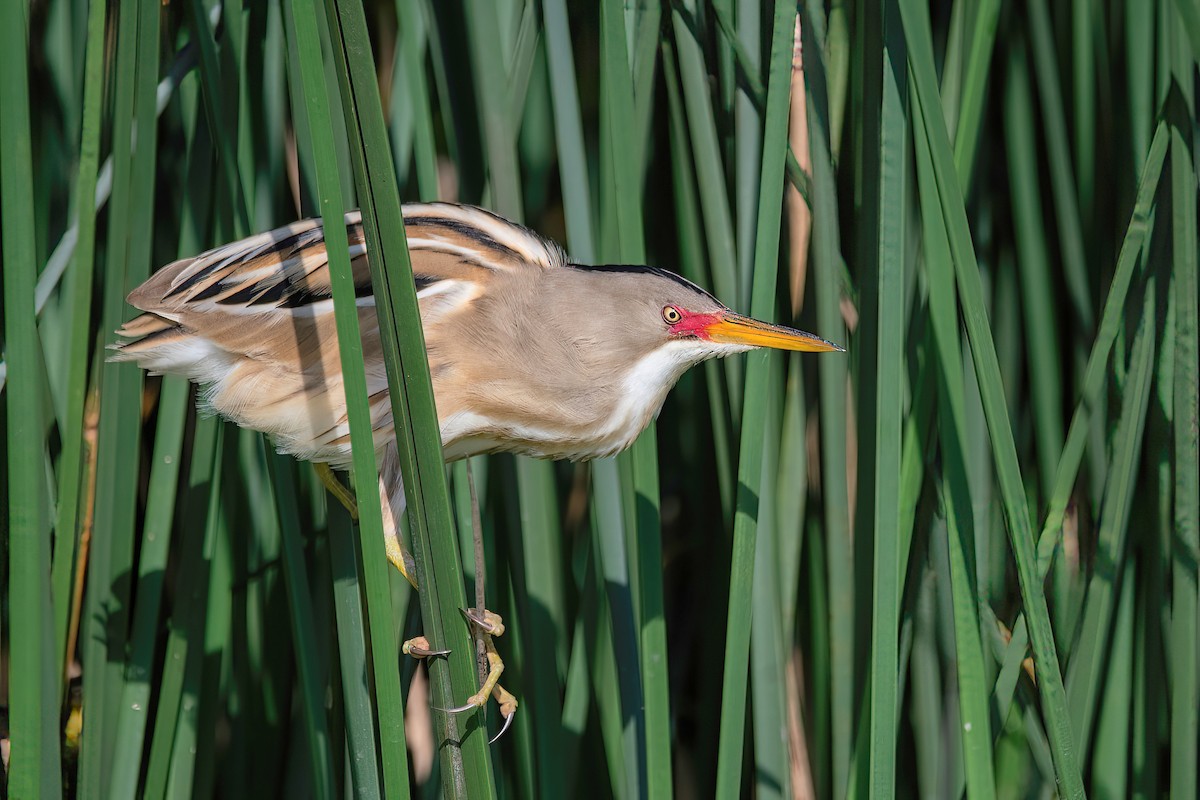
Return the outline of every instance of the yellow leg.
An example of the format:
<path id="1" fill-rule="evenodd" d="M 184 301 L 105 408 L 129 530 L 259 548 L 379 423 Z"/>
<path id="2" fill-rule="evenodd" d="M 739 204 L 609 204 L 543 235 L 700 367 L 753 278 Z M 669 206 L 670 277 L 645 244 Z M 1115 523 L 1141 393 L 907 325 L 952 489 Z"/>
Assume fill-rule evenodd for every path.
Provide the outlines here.
<path id="1" fill-rule="evenodd" d="M 347 510 L 354 521 L 358 519 L 358 513 L 356 499 L 354 493 L 339 480 L 333 473 L 332 469 L 325 463 L 313 463 L 316 473 L 324 486 Z"/>
<path id="2" fill-rule="evenodd" d="M 315 470 L 324 487 L 347 509 L 353 520 L 359 519 L 355 494 L 337 478 L 330 467 L 324 463 L 314 463 Z M 397 531 L 386 537 L 385 542 L 388 559 L 416 590 L 417 586 L 415 576 L 415 563 L 411 555 L 404 550 Z"/>
<path id="3" fill-rule="evenodd" d="M 507 718 L 517 710 L 518 703 L 515 697 L 501 686 L 498 681 L 504 670 L 504 663 L 495 648 L 492 635 L 484 634 L 484 639 L 486 655 L 489 667 L 489 672 L 483 684 L 478 692 L 470 697 L 464 707 L 460 707 L 463 711 L 468 707 L 482 707 L 490 695 L 494 698 L 500 707 L 502 715 Z"/>
<path id="4" fill-rule="evenodd" d="M 481 707 L 485 705 L 489 697 L 497 687 L 499 679 L 504 669 L 504 663 L 495 649 L 493 640 L 490 635 L 484 635 L 484 639 L 489 672 L 479 691 L 467 699 L 466 705 L 460 707 L 463 711 L 468 707 Z"/>
<path id="5" fill-rule="evenodd" d="M 388 560 L 408 581 L 414 589 L 419 589 L 415 577 L 415 562 L 412 556 L 403 547 L 397 530 L 389 534 L 385 534 L 385 543 Z"/>
<path id="6" fill-rule="evenodd" d="M 489 672 L 480 690 L 469 698 L 466 705 L 448 711 L 457 712 L 484 706 L 490 696 L 495 699 L 505 720 L 503 728 L 491 741 L 496 741 L 510 726 L 518 706 L 517 699 L 497 682 L 504 671 L 504 663 L 495 648 L 493 638 L 504 634 L 505 627 L 500 616 L 484 609 L 481 616 L 471 611 L 463 611 L 467 619 L 478 628 L 482 635 Z M 417 589 L 414 558 L 403 547 L 397 528 L 385 532 L 385 546 L 389 562 Z M 314 467 L 323 485 L 347 510 L 353 519 L 359 519 L 355 494 L 339 480 L 327 464 L 315 462 Z M 418 636 L 404 642 L 402 648 L 403 653 L 419 659 L 450 654 L 448 650 L 434 650 L 425 636 Z"/>

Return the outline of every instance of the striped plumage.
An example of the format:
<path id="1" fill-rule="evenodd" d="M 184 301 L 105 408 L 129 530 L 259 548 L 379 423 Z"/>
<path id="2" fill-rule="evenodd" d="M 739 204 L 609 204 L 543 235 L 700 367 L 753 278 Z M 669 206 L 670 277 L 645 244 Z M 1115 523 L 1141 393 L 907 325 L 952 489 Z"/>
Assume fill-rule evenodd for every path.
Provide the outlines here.
<path id="1" fill-rule="evenodd" d="M 127 341 L 117 345 L 117 360 L 134 360 L 151 372 L 182 375 L 204 386 L 203 406 L 241 425 L 270 434 L 282 452 L 344 468 L 350 463 L 349 438 L 332 301 L 332 291 L 321 220 L 309 219 L 220 247 L 162 268 L 128 297 L 130 303 L 145 312 L 118 331 Z M 405 205 L 404 212 L 435 383 L 448 376 L 447 347 L 441 334 L 446 320 L 461 315 L 484 290 L 495 274 L 516 270 L 557 268 L 566 262 L 559 248 L 482 210 L 447 204 Z M 372 418 L 381 448 L 393 434 L 387 387 L 359 212 L 345 214 L 360 317 Z"/>

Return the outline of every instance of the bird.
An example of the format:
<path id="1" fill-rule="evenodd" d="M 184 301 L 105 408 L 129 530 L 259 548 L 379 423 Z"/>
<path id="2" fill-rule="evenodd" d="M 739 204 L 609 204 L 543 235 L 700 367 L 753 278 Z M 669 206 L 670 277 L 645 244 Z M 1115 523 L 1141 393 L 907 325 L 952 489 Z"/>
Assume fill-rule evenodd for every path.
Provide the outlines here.
<path id="1" fill-rule="evenodd" d="M 440 202 L 404 204 L 402 211 L 446 462 L 480 454 L 509 452 L 546 459 L 586 460 L 613 455 L 629 447 L 660 411 L 666 396 L 686 370 L 704 361 L 762 347 L 805 352 L 837 352 L 844 348 L 812 334 L 738 314 L 696 284 L 667 269 L 642 265 L 586 265 L 575 262 L 553 241 L 480 207 Z M 180 375 L 200 385 L 200 408 L 269 436 L 279 451 L 316 464 L 325 484 L 353 510 L 348 491 L 329 471 L 349 469 L 351 458 L 349 427 L 335 323 L 331 277 L 322 220 L 316 217 L 258 234 L 164 266 L 128 295 L 128 303 L 142 312 L 119 329 L 113 360 L 132 361 L 153 374 Z M 399 520 L 404 510 L 404 493 L 361 212 L 345 214 L 379 476 L 378 487 L 389 561 L 416 587 L 413 560 L 401 541 Z M 484 706 L 493 695 L 509 727 L 517 701 L 497 683 L 504 666 L 490 640 L 504 630 L 500 616 L 480 608 L 466 615 L 487 636 L 488 680 L 458 711 Z M 405 643 L 405 652 L 419 657 L 439 654 L 420 638 Z"/>

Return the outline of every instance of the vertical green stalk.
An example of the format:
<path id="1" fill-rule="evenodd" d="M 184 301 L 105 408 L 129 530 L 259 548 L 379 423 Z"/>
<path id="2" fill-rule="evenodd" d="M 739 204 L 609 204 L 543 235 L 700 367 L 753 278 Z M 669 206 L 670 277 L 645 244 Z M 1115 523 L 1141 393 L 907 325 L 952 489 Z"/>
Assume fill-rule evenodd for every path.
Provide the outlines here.
<path id="1" fill-rule="evenodd" d="M 1094 315 L 1086 265 L 1086 253 L 1075 182 L 1073 178 L 1063 100 L 1056 64 L 1057 50 L 1055 46 L 1047 0 L 1027 0 L 1028 22 L 1034 66 L 1045 130 L 1050 178 L 1057 217 L 1064 275 L 1073 312 L 1083 337 L 1090 337 L 1094 328 Z"/>
<path id="2" fill-rule="evenodd" d="M 78 234 L 72 273 L 68 285 L 71 326 L 67 354 L 67 400 L 66 427 L 63 433 L 63 453 L 58 479 L 60 495 L 55 526 L 55 554 L 52 577 L 55 623 L 55 650 L 58 661 L 57 675 L 65 675 L 64 666 L 74 655 L 65 652 L 73 583 L 79 509 L 83 486 L 83 444 L 84 402 L 88 386 L 89 336 L 94 284 L 96 237 L 96 188 L 100 145 L 105 71 L 104 64 L 104 45 L 106 1 L 96 0 L 89 5 L 84 73 L 84 91 L 79 163 L 74 205 Z"/>
<path id="3" fill-rule="evenodd" d="M 513 220 L 520 221 L 524 216 L 519 167 L 516 151 L 516 128 L 507 117 L 509 109 L 503 100 L 507 95 L 505 80 L 508 75 L 496 38 L 500 9 L 481 0 L 471 0 L 466 16 L 470 57 L 476 81 L 476 97 L 482 119 L 482 129 L 493 205 L 498 212 Z"/>
<path id="4" fill-rule="evenodd" d="M 746 666 L 749 651 L 756 545 L 767 398 L 768 361 L 765 353 L 749 354 L 740 451 L 737 509 L 735 521 L 723 682 L 716 797 L 733 798 L 740 795 L 745 725 L 747 679 Z M 763 320 L 774 317 L 779 248 L 785 158 L 787 150 L 787 123 L 795 8 L 784 1 L 774 5 L 762 158 L 751 314 Z"/>
<path id="5" fill-rule="evenodd" d="M 34 310 L 34 296 L 37 271 L 33 193 L 34 181 L 28 74 L 28 10 L 26 2 L 8 2 L 0 10 L 0 130 L 0 230 L 3 234 L 4 314 L 5 355 L 14 380 L 9 383 L 6 432 L 8 461 L 9 639 L 9 736 L 12 746 L 8 789 L 14 797 L 57 797 L 61 795 L 58 698 L 59 677 L 49 583 L 51 564 L 48 520 L 42 516 L 48 488 L 44 483 L 43 398 L 43 363 Z"/>
<path id="6" fill-rule="evenodd" d="M 297 51 L 316 169 L 317 183 L 334 298 L 339 348 L 352 445 L 355 490 L 359 499 L 360 530 L 376 692 L 379 712 L 384 790 L 389 796 L 407 796 L 408 782 L 399 682 L 394 659 L 396 645 L 386 567 L 382 557 L 382 508 L 373 500 L 378 494 L 378 479 L 354 283 L 349 255 L 340 172 L 333 136 L 334 122 L 328 96 L 331 91 L 322 65 L 318 10 L 315 2 L 292 2 L 296 38 L 290 44 Z M 344 29 L 331 31 L 338 77 L 342 82 L 342 106 L 353 124 L 355 103 L 381 115 L 376 95 L 374 108 L 347 87 L 354 80 L 347 76 L 347 33 Z M 391 254 L 380 245 L 374 219 L 365 220 L 373 274 Z M 384 332 L 382 305 L 389 295 L 377 289 L 376 308 L 381 317 L 381 339 L 386 347 L 395 345 Z M 362 132 L 353 131 L 350 144 L 352 153 L 362 147 Z M 408 483 L 415 491 L 414 506 L 422 506 L 420 482 Z M 367 45 L 361 66 L 370 70 L 374 65 Z M 373 214 L 373 196 L 363 194 L 364 206 Z M 435 472 L 443 478 L 442 502 L 446 506 L 443 475 L 439 463 Z M 356 172 L 362 174 L 368 167 L 358 160 Z M 365 44 L 360 38 L 354 42 L 360 47 Z M 392 391 L 393 404 L 399 392 Z M 388 165 L 389 177 L 395 174 Z"/>
<path id="7" fill-rule="evenodd" d="M 1094 205 L 1094 165 L 1096 141 L 1096 101 L 1094 35 L 1093 27 L 1098 13 L 1093 10 L 1102 5 L 1096 0 L 1072 0 L 1071 18 L 1072 38 L 1071 48 L 1072 62 L 1072 93 L 1075 170 L 1076 185 L 1081 217 L 1086 225 L 1090 222 Z"/>
<path id="8" fill-rule="evenodd" d="M 418 315 L 412 316 L 401 334 L 388 275 L 406 270 L 396 262 L 408 259 L 402 214 L 377 83 L 374 58 L 361 0 L 339 0 L 325 3 L 334 54 L 334 66 L 341 88 L 345 127 L 370 260 L 371 274 L 392 402 L 393 420 L 403 415 L 395 413 L 401 397 L 414 392 L 405 385 L 400 366 L 395 361 L 398 337 L 423 345 Z M 380 542 L 366 539 L 373 531 L 360 528 L 369 625 L 385 788 L 390 795 L 407 790 L 408 775 L 401 690 L 392 655 L 397 650 L 387 566 L 380 556 Z M 426 484 L 412 480 L 420 495 L 411 501 L 420 509 L 435 504 L 445 516 L 438 530 L 454 545 L 444 470 L 436 469 L 442 481 L 431 486 L 435 494 L 427 494 Z M 458 766 L 455 752 L 445 762 L 459 767 L 467 777 L 469 792 L 487 791 L 471 782 L 492 782 L 478 735 L 463 756 L 471 762 Z M 402 291 L 413 282 L 401 279 Z M 461 641 L 453 646 L 464 649 Z"/>
<path id="9" fill-rule="evenodd" d="M 1192 58 L 1196 63 L 1200 65 L 1200 4 L 1195 0 L 1176 0 L 1175 6 L 1178 12 L 1184 33 L 1190 45 Z M 1186 59 L 1186 52 L 1181 56 Z"/>
<path id="10" fill-rule="evenodd" d="M 1134 558 L 1127 558 L 1124 563 L 1120 593 L 1109 654 L 1108 677 L 1103 687 L 1098 711 L 1096 738 L 1093 750 L 1091 777 L 1095 795 L 1099 797 L 1130 797 L 1129 784 L 1130 762 L 1146 758 L 1148 747 L 1135 742 L 1135 725 L 1132 720 L 1134 681 L 1134 607 L 1136 566 Z"/>
<path id="11" fill-rule="evenodd" d="M 592 541 L 599 592 L 597 597 L 599 634 L 597 654 L 604 660 L 593 667 L 598 680 L 611 663 L 614 674 L 608 684 L 616 689 L 619 702 L 606 702 L 613 710 L 601 712 L 606 718 L 602 724 L 610 759 L 610 769 L 618 795 L 629 798 L 638 797 L 646 792 L 646 765 L 643 758 L 644 742 L 644 705 L 636 606 L 637 573 L 631 574 L 630 549 L 636 529 L 635 509 L 631 507 L 632 475 L 628 464 L 615 457 L 592 461 Z"/>
<path id="12" fill-rule="evenodd" d="M 1073 650 L 1066 683 L 1073 730 L 1077 741 L 1090 742 L 1103 675 L 1111 657 L 1109 642 L 1113 619 L 1120 596 L 1120 579 L 1125 570 L 1129 515 L 1141 461 L 1142 442 L 1150 393 L 1156 323 L 1154 281 L 1150 280 L 1147 285 L 1129 360 L 1129 368 L 1124 387 L 1121 412 L 1113 438 L 1111 461 L 1101 513 L 1097 544 L 1097 567 L 1089 580 L 1078 641 Z"/>
<path id="13" fill-rule="evenodd" d="M 980 132 L 988 86 L 988 70 L 995 41 L 996 28 L 1001 7 L 1001 0 L 981 0 L 975 10 L 975 21 L 966 58 L 966 73 L 962 85 L 958 118 L 954 128 L 955 164 L 964 187 L 971 186 L 971 175 L 980 139 Z"/>
<path id="14" fill-rule="evenodd" d="M 537 793 L 548 797 L 565 793 L 560 730 L 562 723 L 558 654 L 564 650 L 566 634 L 562 564 L 559 525 L 552 470 L 544 469 L 533 459 L 518 459 L 516 465 L 522 530 L 509 532 L 521 561 L 513 567 L 513 581 L 520 581 L 518 603 L 522 610 L 523 627 L 528 633 L 523 639 L 524 667 L 518 679 L 530 701 L 522 704 L 522 711 L 532 711 L 531 716 L 524 719 L 533 732 L 539 783 Z M 471 517 L 467 514 L 460 512 L 459 519 L 467 521 Z"/>
<path id="15" fill-rule="evenodd" d="M 191 399 L 190 385 L 182 377 L 164 378 L 159 407 L 159 420 L 155 436 L 147 506 L 138 566 L 136 603 L 130 638 L 131 645 L 118 712 L 117 739 L 114 750 L 114 768 L 109 796 L 134 798 L 137 792 L 139 771 L 150 704 L 153 662 L 175 503 L 188 403 Z"/>
<path id="16" fill-rule="evenodd" d="M 957 674 L 959 714 L 966 786 L 972 800 L 996 795 L 987 689 L 977 608 L 978 594 L 973 544 L 975 539 L 971 489 L 966 466 L 967 441 L 963 370 L 953 267 L 932 173 L 932 158 L 925 129 L 918 124 L 915 128 L 916 156 L 929 293 L 928 313 L 936 351 L 929 354 L 938 360 L 939 433 L 944 461 L 942 487 L 945 514 Z"/>
<path id="17" fill-rule="evenodd" d="M 408 101 L 412 109 L 414 129 L 413 151 L 419 195 L 423 200 L 432 200 L 438 197 L 437 171 L 437 157 L 429 91 L 424 66 L 424 37 L 434 32 L 423 30 L 422 12 L 416 0 L 397 0 L 396 9 L 399 25 L 399 43 L 401 75 L 392 77 L 396 86 L 403 87 L 408 94 Z"/>
<path id="18" fill-rule="evenodd" d="M 821 447 L 821 476 L 824 504 L 823 535 L 827 544 L 829 604 L 832 782 L 833 796 L 844 797 L 848 783 L 854 723 L 855 688 L 853 564 L 850 546 L 846 443 L 847 416 L 846 409 L 847 360 L 837 357 L 824 357 L 819 360 Z M 831 160 L 830 95 L 826 80 L 824 53 L 825 31 L 820 27 L 822 3 L 809 0 L 800 11 L 805 59 L 810 147 L 813 167 L 813 219 L 812 266 L 814 271 L 819 332 L 823 337 L 845 344 L 847 331 L 840 313 L 840 240 L 835 177 Z"/>
<path id="19" fill-rule="evenodd" d="M 1043 491 L 1049 493 L 1053 487 L 1054 469 L 1063 447 L 1062 416 L 1062 364 L 1055 340 L 1054 294 L 1038 182 L 1037 148 L 1034 143 L 1034 112 L 1024 48 L 1020 39 L 1016 37 L 1010 48 L 1003 117 L 1007 150 L 1012 210 L 1021 280 L 1021 304 L 1024 315 L 1039 474 Z"/>
<path id="20" fill-rule="evenodd" d="M 299 681 L 300 706 L 304 722 L 305 742 L 312 771 L 311 786 L 315 798 L 331 798 L 338 795 L 333 782 L 334 772 L 327 716 L 325 712 L 323 676 L 318 672 L 324 659 L 317 649 L 316 620 L 302 548 L 294 469 L 279 454 L 263 452 L 262 438 L 257 436 L 259 453 L 265 460 L 271 480 L 270 493 L 278 514 L 283 580 L 286 592 Z M 373 772 L 375 761 L 373 757 L 370 765 Z"/>
<path id="21" fill-rule="evenodd" d="M 1165 310 L 1159 330 L 1161 345 L 1157 347 L 1154 379 L 1147 430 L 1145 486 L 1135 501 L 1136 518 L 1145 520 L 1134 533 L 1132 544 L 1135 563 L 1125 575 L 1123 587 L 1132 585 L 1135 594 L 1130 678 L 1127 689 L 1133 700 L 1126 711 L 1110 711 L 1106 696 L 1097 734 L 1096 754 L 1109 751 L 1106 731 L 1111 717 L 1133 716 L 1112 737 L 1126 740 L 1122 750 L 1130 753 L 1130 758 L 1119 760 L 1128 789 L 1116 793 L 1139 800 L 1161 796 L 1160 782 L 1170 774 L 1160 775 L 1163 733 L 1169 726 L 1160 722 L 1170 718 L 1169 683 L 1165 675 L 1167 660 L 1163 658 L 1164 625 L 1170 625 L 1170 617 L 1163 612 L 1168 584 L 1166 573 L 1171 566 L 1167 555 L 1174 532 L 1172 417 L 1175 357 L 1173 336 L 1163 334 L 1174 330 L 1177 299 L 1170 290 L 1170 278 L 1160 271 L 1157 281 L 1160 293 L 1165 295 Z M 1100 788 L 1111 782 L 1099 773 L 1113 771 L 1094 765 L 1095 783 Z M 1164 243 L 1168 236 L 1160 235 L 1157 242 Z M 1120 676 L 1105 682 L 1111 687 Z"/>
<path id="22" fill-rule="evenodd" d="M 738 292 L 741 297 L 750 297 L 755 242 L 754 231 L 757 224 L 757 188 L 758 174 L 761 167 L 762 125 L 761 110 L 757 109 L 744 80 L 739 82 L 734 98 L 735 195 L 737 222 Z M 737 55 L 745 55 L 747 60 L 740 65 L 753 79 L 761 81 L 761 48 L 763 4 L 740 1 L 737 5 L 737 41 L 741 46 Z M 720 4 L 713 4 L 719 13 Z"/>
<path id="23" fill-rule="evenodd" d="M 188 0 L 192 11 L 191 22 L 200 54 L 199 65 L 205 114 L 213 142 L 217 145 L 218 160 L 225 189 L 231 202 L 234 230 L 248 236 L 251 221 L 240 175 L 236 153 L 235 127 L 228 124 L 224 104 L 216 44 L 202 0 Z"/>
<path id="24" fill-rule="evenodd" d="M 761 449 L 762 473 L 765 477 L 760 483 L 759 524 L 762 534 L 756 537 L 750 659 L 750 692 L 756 796 L 764 800 L 792 796 L 787 719 L 789 712 L 786 672 L 789 668 L 790 639 L 783 624 L 783 606 L 780 602 L 780 533 L 785 527 L 780 524 L 778 486 L 773 477 L 779 475 L 780 448 L 769 445 Z M 770 443 L 780 441 L 784 399 L 783 384 L 784 356 L 769 352 L 767 381 L 765 387 L 767 402 L 763 441 Z"/>
<path id="25" fill-rule="evenodd" d="M 1197 673 L 1198 605 L 1197 556 L 1200 552 L 1200 442 L 1198 438 L 1200 391 L 1197 292 L 1197 182 L 1194 146 L 1195 99 L 1193 94 L 1195 65 L 1187 60 L 1182 31 L 1177 29 L 1170 40 L 1172 87 L 1167 102 L 1170 131 L 1171 181 L 1171 211 L 1174 293 L 1177 298 L 1174 337 L 1175 354 L 1173 411 L 1175 474 L 1174 540 L 1171 549 L 1172 572 L 1171 655 L 1171 796 L 1180 798 L 1197 795 L 1196 751 L 1200 727 L 1200 680 Z M 1193 48 L 1200 46 L 1193 38 Z"/>
<path id="26" fill-rule="evenodd" d="M 223 424 L 211 417 L 197 422 L 194 438 L 188 485 L 182 498 L 184 529 L 180 541 L 180 562 L 189 567 L 181 572 L 165 650 L 165 656 L 159 686 L 153 736 L 149 753 L 145 760 L 144 797 L 165 797 L 175 751 L 181 717 L 196 705 L 195 673 L 204 656 L 203 643 L 215 529 L 219 509 Z"/>
<path id="27" fill-rule="evenodd" d="M 900 561 L 899 517 L 901 452 L 901 424 L 904 359 L 904 273 L 907 184 L 907 84 L 906 47 L 895 0 L 885 0 L 871 16 L 877 16 L 877 41 L 873 37 L 868 47 L 880 49 L 879 59 L 868 58 L 869 69 L 881 71 L 868 76 L 869 86 L 878 86 L 878 97 L 872 91 L 867 102 L 879 102 L 878 154 L 870 154 L 879 185 L 872 188 L 874 257 L 863 282 L 864 338 L 863 360 L 874 373 L 869 381 L 863 381 L 863 393 L 874 406 L 863 421 L 865 426 L 875 425 L 864 444 L 873 451 L 865 464 L 874 467 L 874 476 L 862 490 L 872 487 L 875 496 L 866 498 L 871 510 L 874 550 L 871 662 L 871 749 L 869 790 L 872 797 L 890 798 L 895 794 L 899 607 L 901 599 L 900 578 L 907 566 Z M 878 340 L 869 342 L 872 328 Z"/>
<path id="28" fill-rule="evenodd" d="M 578 90 L 565 0 L 546 0 L 542 3 L 552 102 L 568 243 L 573 255 L 585 263 L 593 263 L 597 253 L 594 234 L 594 218 L 589 187 L 586 148 L 579 105 Z"/>
<path id="29" fill-rule="evenodd" d="M 1127 153 L 1136 173 L 1142 169 L 1142 160 L 1148 150 L 1148 140 L 1154 124 L 1154 100 L 1153 91 L 1154 69 L 1154 23 L 1156 3 L 1125 3 L 1124 14 L 1121 23 L 1125 53 L 1125 69 L 1128 88 L 1127 110 L 1129 115 L 1130 137 Z"/>
<path id="30" fill-rule="evenodd" d="M 209 568 L 202 572 L 206 585 L 204 598 L 191 613 L 193 628 L 189 632 L 191 640 L 183 673 L 182 692 L 167 773 L 166 794 L 177 797 L 191 793 L 204 794 L 200 786 L 213 780 L 211 755 L 214 744 L 217 712 L 221 703 L 220 684 L 227 667 L 221 663 L 229 658 L 227 647 L 233 603 L 230 528 L 224 509 L 230 498 L 227 469 L 232 466 L 230 438 L 218 436 L 212 484 L 209 488 L 204 537 L 204 560 Z"/>
<path id="31" fill-rule="evenodd" d="M 113 765 L 111 755 L 115 741 L 116 705 L 120 695 L 127 634 L 136 513 L 137 453 L 140 448 L 143 375 L 136 365 L 108 363 L 102 368 L 99 454 L 97 463 L 95 522 L 89 570 L 89 601 L 83 614 L 90 620 L 89 640 L 85 646 L 85 693 L 89 710 L 80 782 L 85 795 L 107 786 Z M 126 293 L 148 276 L 152 237 L 143 234 L 153 230 L 153 192 L 156 148 L 155 97 L 158 70 L 160 5 L 153 0 L 122 0 L 118 17 L 113 143 L 114 179 L 108 234 L 102 330 L 115 330 L 127 315 Z"/>
<path id="32" fill-rule="evenodd" d="M 365 630 L 362 591 L 363 576 L 359 566 L 352 522 L 346 514 L 333 507 L 329 513 L 329 556 L 333 582 L 333 600 L 337 631 L 338 661 L 345 717 L 345 745 L 349 784 L 355 796 L 372 800 L 386 796 L 381 785 L 380 762 L 376 733 L 378 723 L 369 688 L 370 668 Z"/>

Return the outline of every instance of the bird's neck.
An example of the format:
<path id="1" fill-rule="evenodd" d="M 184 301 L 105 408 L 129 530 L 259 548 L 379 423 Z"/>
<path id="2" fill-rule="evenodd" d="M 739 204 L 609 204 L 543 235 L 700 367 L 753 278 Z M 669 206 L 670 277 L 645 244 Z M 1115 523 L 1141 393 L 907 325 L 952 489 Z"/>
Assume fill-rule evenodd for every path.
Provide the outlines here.
<path id="1" fill-rule="evenodd" d="M 531 395 L 524 395 L 523 402 L 514 402 L 518 396 L 504 380 L 489 381 L 491 391 L 481 392 L 488 400 L 472 409 L 448 409 L 442 419 L 443 446 L 448 460 L 486 452 L 510 451 L 543 458 L 583 460 L 612 455 L 629 447 L 660 410 L 667 394 L 682 374 L 696 359 L 683 343 L 672 342 L 641 357 L 630 368 L 595 385 L 592 390 L 571 400 L 565 394 L 557 394 L 555 402 L 533 405 Z"/>

